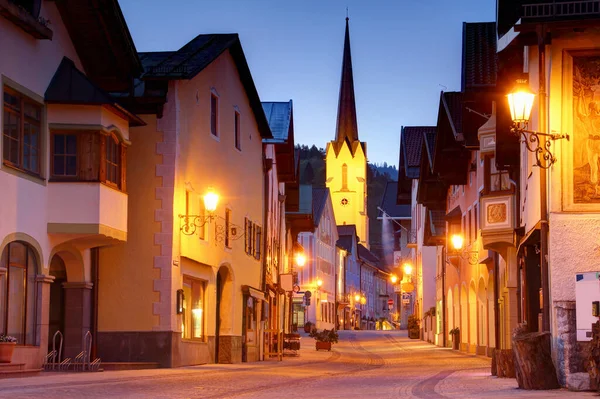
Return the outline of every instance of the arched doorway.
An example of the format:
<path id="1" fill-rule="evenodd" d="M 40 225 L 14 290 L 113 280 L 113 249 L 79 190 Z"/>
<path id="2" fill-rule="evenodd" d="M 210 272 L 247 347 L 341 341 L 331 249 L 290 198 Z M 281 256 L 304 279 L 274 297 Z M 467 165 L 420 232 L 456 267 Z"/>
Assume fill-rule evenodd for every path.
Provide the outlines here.
<path id="1" fill-rule="evenodd" d="M 53 338 L 56 332 L 59 331 L 64 335 L 65 329 L 65 297 L 63 287 L 63 283 L 67 282 L 67 277 L 65 264 L 62 258 L 58 256 L 54 256 L 51 261 L 50 268 L 50 275 L 54 277 L 54 281 L 50 285 L 49 321 L 48 340 L 48 351 L 53 350 Z M 59 344 L 57 340 L 56 345 Z"/>
<path id="2" fill-rule="evenodd" d="M 475 283 L 471 280 L 469 288 L 469 339 L 469 351 L 473 352 L 476 350 L 477 342 L 477 330 L 478 326 L 477 313 L 477 297 Z"/>
<path id="3" fill-rule="evenodd" d="M 91 292 L 92 284 L 85 281 L 83 261 L 80 253 L 75 250 L 62 250 L 53 254 L 50 261 L 50 273 L 56 277 L 50 288 L 50 319 L 55 323 L 49 327 L 48 346 L 52 349 L 52 341 L 54 333 L 59 329 L 63 335 L 62 359 L 67 358 L 74 359 L 84 348 L 84 341 L 86 333 L 91 330 Z"/>
<path id="4" fill-rule="evenodd" d="M 477 303 L 478 317 L 478 338 L 477 343 L 479 347 L 486 347 L 488 344 L 488 333 L 487 302 L 487 295 L 484 280 L 482 276 L 479 281 L 478 288 L 478 299 Z"/>
<path id="5" fill-rule="evenodd" d="M 233 307 L 233 297 L 231 273 L 227 267 L 223 266 L 217 272 L 216 283 L 215 342 L 215 363 L 232 363 L 232 346 L 231 342 Z"/>

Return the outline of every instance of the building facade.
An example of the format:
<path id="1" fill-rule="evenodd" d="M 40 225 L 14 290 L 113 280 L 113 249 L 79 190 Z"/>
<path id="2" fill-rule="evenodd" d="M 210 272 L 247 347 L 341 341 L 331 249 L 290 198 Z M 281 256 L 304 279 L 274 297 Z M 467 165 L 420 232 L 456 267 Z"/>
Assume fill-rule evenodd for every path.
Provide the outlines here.
<path id="1" fill-rule="evenodd" d="M 50 350 L 55 332 L 60 331 L 64 339 L 62 357 L 73 358 L 83 350 L 86 335 L 96 344 L 98 323 L 98 270 L 102 249 L 125 243 L 128 238 L 128 212 L 127 159 L 132 141 L 129 127 L 143 125 L 140 119 L 115 102 L 107 93 L 114 90 L 128 90 L 132 79 L 141 73 L 141 65 L 116 0 L 103 2 L 105 14 L 90 5 L 74 6 L 74 2 L 33 1 L 29 2 L 3 2 L 0 7 L 0 46 L 3 52 L 0 62 L 0 103 L 1 149 L 0 184 L 4 194 L 0 202 L 0 331 L 17 339 L 12 363 L 22 363 L 26 369 L 39 369 Z M 90 355 L 95 358 L 95 346 Z"/>

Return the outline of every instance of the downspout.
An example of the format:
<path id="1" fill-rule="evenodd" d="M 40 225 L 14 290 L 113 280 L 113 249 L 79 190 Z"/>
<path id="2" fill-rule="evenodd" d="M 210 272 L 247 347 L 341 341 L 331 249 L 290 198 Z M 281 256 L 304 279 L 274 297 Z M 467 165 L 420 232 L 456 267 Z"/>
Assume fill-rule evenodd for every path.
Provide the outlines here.
<path id="1" fill-rule="evenodd" d="M 99 292 L 98 288 L 99 282 L 99 248 L 90 248 L 92 283 L 92 290 L 91 307 L 92 311 L 91 318 L 91 325 L 92 343 L 91 358 L 92 360 L 97 358 L 98 326 L 98 304 Z"/>
<path id="2" fill-rule="evenodd" d="M 442 277 L 442 327 L 443 337 L 442 342 L 444 348 L 447 344 L 447 330 L 446 319 L 447 315 L 446 296 L 446 283 L 445 279 L 446 269 L 446 248 L 444 244 L 442 247 L 442 261 L 441 259 L 442 267 L 442 274 L 441 279 Z"/>
<path id="3" fill-rule="evenodd" d="M 548 254 L 548 233 L 549 229 L 548 222 L 547 193 L 547 172 L 545 168 L 540 167 L 540 205 L 541 229 L 540 246 L 541 246 L 540 257 L 543 304 L 542 321 L 542 331 L 550 331 L 549 312 L 549 277 L 548 262 L 547 258 Z M 545 50 L 546 43 L 545 38 L 545 28 L 543 24 L 538 28 L 538 56 L 539 78 L 539 130 L 543 132 L 547 132 L 546 115 L 546 83 Z M 540 148 L 546 148 L 546 137 L 542 135 L 540 138 Z"/>
<path id="4" fill-rule="evenodd" d="M 269 237 L 270 231 L 268 222 L 269 216 L 269 177 L 268 173 L 271 168 L 271 160 L 265 157 L 263 160 L 263 196 L 264 200 L 263 213 L 263 219 L 264 233 L 262 239 L 263 250 L 262 253 L 262 267 L 261 276 L 260 289 L 267 294 L 266 285 L 266 278 L 267 258 L 266 254 L 268 235 Z"/>
<path id="5" fill-rule="evenodd" d="M 499 289 L 500 285 L 499 272 L 499 253 L 494 251 L 494 282 L 495 286 L 494 293 L 494 327 L 495 345 L 495 349 L 501 349 L 500 340 L 500 330 L 499 332 L 500 325 L 499 302 Z"/>

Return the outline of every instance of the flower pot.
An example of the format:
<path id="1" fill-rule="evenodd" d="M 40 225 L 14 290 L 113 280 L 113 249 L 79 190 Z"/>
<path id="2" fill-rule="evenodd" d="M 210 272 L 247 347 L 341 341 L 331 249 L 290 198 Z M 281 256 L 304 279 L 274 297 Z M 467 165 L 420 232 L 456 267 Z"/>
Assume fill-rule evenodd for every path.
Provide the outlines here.
<path id="1" fill-rule="evenodd" d="M 0 342 L 0 363 L 10 363 L 12 359 L 13 352 L 16 345 L 16 342 Z"/>
<path id="2" fill-rule="evenodd" d="M 330 343 L 332 342 L 324 342 L 316 341 L 316 350 L 322 350 L 320 349 L 331 351 L 332 344 Z"/>
<path id="3" fill-rule="evenodd" d="M 457 334 L 453 337 L 452 344 L 452 349 L 455 350 L 459 350 L 460 341 Z"/>
<path id="4" fill-rule="evenodd" d="M 409 338 L 412 339 L 418 339 L 420 335 L 419 330 L 409 330 Z"/>
<path id="5" fill-rule="evenodd" d="M 304 328 L 305 333 L 310 333 L 311 331 L 312 325 L 310 324 L 306 324 L 305 323 Z"/>

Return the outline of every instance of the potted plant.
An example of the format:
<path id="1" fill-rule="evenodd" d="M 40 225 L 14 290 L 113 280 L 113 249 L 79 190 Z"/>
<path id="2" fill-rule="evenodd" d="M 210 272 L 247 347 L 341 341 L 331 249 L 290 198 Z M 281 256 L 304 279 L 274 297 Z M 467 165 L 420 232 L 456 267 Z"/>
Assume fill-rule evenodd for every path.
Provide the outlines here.
<path id="1" fill-rule="evenodd" d="M 408 318 L 408 334 L 410 339 L 418 339 L 420 335 L 419 324 L 419 320 L 418 320 L 416 315 L 410 315 Z"/>
<path id="2" fill-rule="evenodd" d="M 454 327 L 456 328 L 451 329 L 449 333 L 452 337 L 452 349 L 457 350 L 459 349 L 460 341 L 460 331 L 458 327 Z"/>
<path id="3" fill-rule="evenodd" d="M 313 328 L 313 323 L 309 321 L 307 321 L 304 325 L 304 331 L 307 333 L 311 333 L 311 332 Z"/>
<path id="4" fill-rule="evenodd" d="M 315 339 L 316 343 L 316 350 L 324 349 L 330 351 L 333 343 L 337 343 L 339 338 L 338 333 L 333 329 L 329 330 L 325 329 L 319 332 L 316 328 L 310 332 L 309 336 Z"/>
<path id="5" fill-rule="evenodd" d="M 0 363 L 10 363 L 12 358 L 13 352 L 16 345 L 17 339 L 14 337 L 2 334 L 0 337 Z"/>

